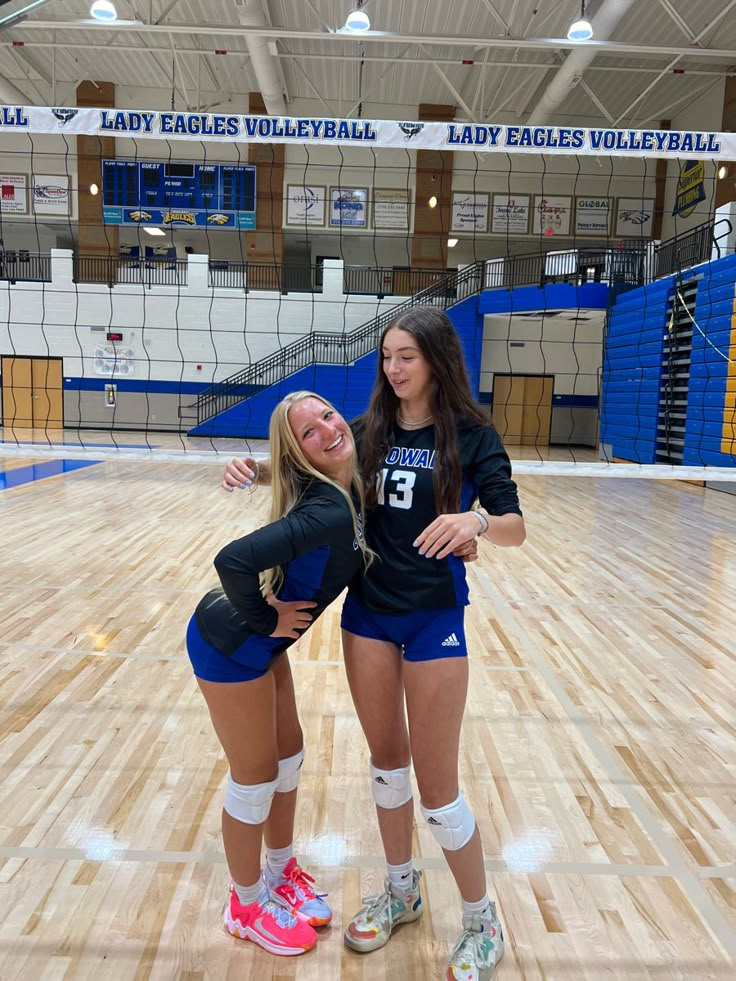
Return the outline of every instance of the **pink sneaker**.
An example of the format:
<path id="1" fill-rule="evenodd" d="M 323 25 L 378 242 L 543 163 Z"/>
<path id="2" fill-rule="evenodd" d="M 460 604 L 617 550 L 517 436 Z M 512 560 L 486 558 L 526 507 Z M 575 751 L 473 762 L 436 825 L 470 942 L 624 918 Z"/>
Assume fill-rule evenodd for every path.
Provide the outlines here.
<path id="1" fill-rule="evenodd" d="M 272 954 L 283 956 L 293 956 L 305 953 L 315 945 L 318 936 L 312 927 L 298 919 L 286 909 L 266 896 L 265 889 L 260 900 L 246 906 L 240 903 L 235 889 L 231 886 L 229 900 L 224 913 L 224 925 L 230 934 L 240 939 L 251 940 Z"/>
<path id="2" fill-rule="evenodd" d="M 278 902 L 285 904 L 298 919 L 314 927 L 324 926 L 330 923 L 333 914 L 322 895 L 317 894 L 313 887 L 315 880 L 298 865 L 296 858 L 292 857 L 281 875 L 273 874 L 266 861 L 264 879 L 271 895 Z"/>

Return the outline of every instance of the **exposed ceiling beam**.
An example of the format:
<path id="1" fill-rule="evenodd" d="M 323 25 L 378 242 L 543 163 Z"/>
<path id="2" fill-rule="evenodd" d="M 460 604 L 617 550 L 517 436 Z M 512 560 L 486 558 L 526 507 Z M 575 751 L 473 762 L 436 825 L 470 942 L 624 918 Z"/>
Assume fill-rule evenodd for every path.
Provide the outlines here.
<path id="1" fill-rule="evenodd" d="M 469 120 L 473 120 L 473 112 L 438 64 L 433 63 L 433 67 L 436 72 L 442 79 L 448 89 L 464 110 Z M 420 50 L 424 50 L 423 46 Z"/>
<path id="2" fill-rule="evenodd" d="M 16 50 L 11 48 L 10 53 L 19 65 L 22 72 L 24 72 L 23 81 L 24 81 L 33 88 L 37 96 L 39 104 L 42 105 L 47 102 L 48 95 L 42 92 L 39 88 L 35 81 L 28 72 L 28 65 L 21 61 Z"/>
<path id="3" fill-rule="evenodd" d="M 581 78 L 579 84 L 610 124 L 613 122 L 613 117 L 606 108 L 599 98 L 585 81 L 585 80 Z"/>
<path id="4" fill-rule="evenodd" d="M 333 113 L 332 107 L 330 107 L 312 81 L 301 66 L 298 61 L 294 61 L 294 66 L 302 76 L 316 98 L 320 101 L 327 111 L 330 117 Z"/>
<path id="5" fill-rule="evenodd" d="M 546 123 L 552 115 L 563 103 L 582 76 L 585 70 L 600 52 L 586 44 L 575 48 L 564 60 L 562 64 L 550 79 L 544 80 L 525 121 L 529 125 L 538 125 Z M 620 21 L 625 17 L 635 0 L 604 0 L 590 21 L 595 35 L 606 44 Z"/>
<path id="6" fill-rule="evenodd" d="M 642 119 L 637 120 L 640 126 L 649 122 L 654 121 L 658 122 L 664 118 L 669 118 L 673 109 L 677 107 L 688 100 L 694 102 L 714 85 L 714 82 L 710 81 L 703 86 L 680 97 L 657 111 Z"/>
<path id="7" fill-rule="evenodd" d="M 510 35 L 509 26 L 498 12 L 493 4 L 490 0 L 482 0 L 484 5 L 503 29 L 506 35 Z"/>
<path id="8" fill-rule="evenodd" d="M 521 98 L 521 93 L 531 82 L 535 87 L 538 83 L 537 78 L 537 73 L 531 72 L 527 79 L 523 81 L 501 102 L 490 107 L 485 116 L 485 120 L 489 120 L 494 116 L 496 116 L 504 110 L 508 104 L 512 102 L 516 97 Z"/>
<path id="9" fill-rule="evenodd" d="M 308 6 L 315 15 L 318 21 L 323 28 L 325 32 L 330 32 L 332 29 L 326 22 L 322 20 L 322 15 L 313 4 L 312 0 L 304 0 L 306 6 Z"/>
<path id="10" fill-rule="evenodd" d="M 620 57 L 630 55 L 639 58 L 691 57 L 698 60 L 719 60 L 729 63 L 736 60 L 736 49 L 689 46 L 640 44 L 605 41 L 572 42 L 565 38 L 513 38 L 463 37 L 451 35 L 424 35 L 368 31 L 360 36 L 361 43 L 435 45 L 441 47 L 461 47 L 483 50 L 487 48 L 553 51 L 592 48 L 598 53 L 606 53 Z M 22 35 L 39 31 L 83 31 L 86 35 L 131 32 L 141 34 L 184 34 L 202 36 L 252 37 L 257 38 L 302 41 L 312 40 L 348 44 L 355 43 L 355 35 L 339 32 L 325 33 L 321 31 L 288 29 L 281 27 L 248 27 L 240 25 L 146 24 L 84 25 L 74 22 L 28 20 L 16 29 Z M 708 27 L 708 31 L 726 14 L 723 10 Z"/>
<path id="11" fill-rule="evenodd" d="M 207 57 L 200 57 L 199 60 L 200 65 L 203 63 L 212 84 L 214 91 L 218 91 L 220 87 L 219 83 L 214 73 L 214 71 Z M 187 53 L 180 50 L 180 55 Z M 208 54 L 211 52 L 201 52 L 201 54 Z"/>
<path id="12" fill-rule="evenodd" d="M 475 116 L 476 109 L 479 98 L 481 107 L 483 103 L 483 84 L 488 58 L 489 52 L 487 48 L 484 54 L 484 61 L 480 71 L 479 71 L 475 89 L 475 93 L 473 101 L 472 111 L 473 119 Z"/>
<path id="13" fill-rule="evenodd" d="M 633 101 L 619 117 L 612 123 L 616 127 L 629 113 L 656 85 L 659 80 L 666 74 L 673 69 L 676 64 L 680 61 L 682 56 L 677 56 L 671 61 Z M 736 4 L 736 0 L 731 0 L 724 9 L 708 24 L 707 24 L 693 40 L 696 43 L 702 39 Z"/>
<path id="14" fill-rule="evenodd" d="M 16 47 L 10 46 L 7 51 L 23 62 L 35 72 L 50 87 L 52 83 L 51 76 L 44 65 L 40 64 L 38 60 L 34 58 L 32 54 L 23 47 Z"/>
<path id="15" fill-rule="evenodd" d="M 185 100 L 185 105 L 188 109 L 191 105 L 183 73 L 176 48 L 174 44 L 174 40 L 173 36 L 170 36 L 171 53 L 172 51 L 175 66 L 178 71 L 180 86 L 183 91 Z M 172 75 L 173 73 L 173 65 L 172 67 Z"/>
<path id="16" fill-rule="evenodd" d="M 676 57 L 662 70 L 627 107 L 613 122 L 613 126 L 615 127 L 630 113 L 633 108 L 641 102 L 652 89 L 656 86 L 660 79 L 670 72 L 680 59 Z"/>
<path id="17" fill-rule="evenodd" d="M 389 66 L 362 95 L 362 96 L 350 109 L 347 113 L 345 118 L 349 118 L 352 114 L 368 97 L 377 88 L 380 83 L 403 59 L 400 58 L 393 62 Z M 409 48 L 406 48 L 402 54 L 408 52 Z"/>
<path id="18" fill-rule="evenodd" d="M 361 61 L 386 64 L 393 66 L 399 64 L 420 65 L 435 64 L 452 67 L 458 66 L 458 59 L 427 58 L 423 57 L 408 58 L 399 56 L 365 56 L 345 54 L 319 54 L 303 52 L 279 51 L 277 56 L 280 60 L 295 61 L 339 61 L 344 63 Z M 476 69 L 481 75 L 484 68 L 508 68 L 546 70 L 556 67 L 557 63 L 543 63 L 511 60 L 488 63 L 477 61 L 473 64 L 464 66 L 469 71 Z M 590 73 L 660 75 L 661 69 L 657 67 L 629 66 L 595 64 L 586 69 L 586 74 Z M 134 45 L 115 45 L 113 41 L 106 49 L 106 57 L 109 52 L 124 54 L 131 53 L 142 54 L 171 53 L 170 45 L 149 45 L 144 48 Z M 34 41 L 27 43 L 27 49 L 57 49 L 69 51 L 79 51 L 79 45 L 67 42 Z M 732 77 L 736 72 L 725 67 L 719 69 L 700 69 L 687 67 L 686 75 L 696 77 Z M 179 56 L 204 58 L 206 63 L 210 56 L 215 56 L 212 49 L 183 47 L 179 46 L 177 52 Z M 249 57 L 246 49 L 228 49 L 227 57 Z M 213 76 L 213 84 L 218 85 Z"/>
<path id="19" fill-rule="evenodd" d="M 691 30 L 677 10 L 671 5 L 670 0 L 659 0 L 660 4 L 667 14 L 672 19 L 691 42 L 695 41 L 695 32 Z"/>
<path id="20" fill-rule="evenodd" d="M 170 0 L 170 1 L 165 8 L 161 13 L 157 19 L 155 24 L 161 24 L 165 19 L 173 8 L 175 7 L 179 0 Z"/>

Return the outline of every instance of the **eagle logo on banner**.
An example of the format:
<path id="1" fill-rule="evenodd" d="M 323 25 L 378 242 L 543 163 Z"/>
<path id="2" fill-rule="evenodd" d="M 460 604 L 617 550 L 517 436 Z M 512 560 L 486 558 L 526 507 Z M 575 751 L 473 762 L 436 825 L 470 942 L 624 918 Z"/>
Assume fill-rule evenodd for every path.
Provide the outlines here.
<path id="1" fill-rule="evenodd" d="M 424 129 L 424 123 L 410 122 L 405 122 L 403 123 L 398 123 L 399 128 L 404 134 L 405 143 L 409 141 Z"/>
<path id="2" fill-rule="evenodd" d="M 54 116 L 58 119 L 61 127 L 64 126 L 79 113 L 79 109 L 59 108 L 52 108 L 51 111 Z"/>

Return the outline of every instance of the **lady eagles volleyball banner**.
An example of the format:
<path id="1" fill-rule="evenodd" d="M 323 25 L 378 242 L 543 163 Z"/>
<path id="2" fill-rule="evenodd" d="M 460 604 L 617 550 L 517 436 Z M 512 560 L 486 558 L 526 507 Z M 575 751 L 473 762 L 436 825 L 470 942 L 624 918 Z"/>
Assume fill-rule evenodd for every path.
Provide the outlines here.
<path id="1" fill-rule="evenodd" d="M 644 130 L 481 124 L 456 122 L 405 122 L 390 120 L 338 119 L 185 113 L 169 111 L 1 106 L 0 111 L 0 134 L 16 132 L 51 134 L 134 136 L 140 138 L 183 140 L 195 138 L 218 142 L 242 142 L 359 145 L 430 149 L 447 149 L 494 152 L 577 154 L 704 159 L 736 159 L 736 134 L 713 132 Z"/>

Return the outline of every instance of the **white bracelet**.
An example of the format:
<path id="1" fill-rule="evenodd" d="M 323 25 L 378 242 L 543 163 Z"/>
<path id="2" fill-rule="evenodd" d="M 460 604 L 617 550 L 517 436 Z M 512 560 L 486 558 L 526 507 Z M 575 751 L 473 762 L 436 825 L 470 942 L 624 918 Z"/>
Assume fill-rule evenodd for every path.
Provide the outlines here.
<path id="1" fill-rule="evenodd" d="M 481 528 L 477 535 L 483 535 L 488 529 L 488 522 L 484 516 L 480 512 L 476 510 L 471 510 L 470 514 L 471 512 L 479 520 Z"/>
<path id="2" fill-rule="evenodd" d="M 252 482 L 254 486 L 256 484 L 259 478 L 259 466 L 258 462 L 254 460 L 255 470 L 255 474 Z"/>

